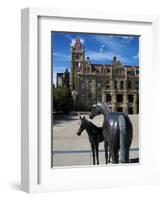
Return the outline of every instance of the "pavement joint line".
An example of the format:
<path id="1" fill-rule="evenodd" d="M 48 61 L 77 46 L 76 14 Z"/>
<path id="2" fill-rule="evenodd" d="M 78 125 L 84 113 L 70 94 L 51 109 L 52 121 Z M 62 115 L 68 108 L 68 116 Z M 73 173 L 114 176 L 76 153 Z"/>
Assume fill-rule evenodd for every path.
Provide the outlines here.
<path id="1" fill-rule="evenodd" d="M 51 152 L 54 154 L 52 155 L 57 154 L 69 154 L 84 153 L 91 153 L 91 150 L 56 150 Z M 139 148 L 133 148 L 131 149 L 129 150 L 131 151 L 139 151 Z M 106 152 L 103 150 L 99 150 L 99 152 Z"/>

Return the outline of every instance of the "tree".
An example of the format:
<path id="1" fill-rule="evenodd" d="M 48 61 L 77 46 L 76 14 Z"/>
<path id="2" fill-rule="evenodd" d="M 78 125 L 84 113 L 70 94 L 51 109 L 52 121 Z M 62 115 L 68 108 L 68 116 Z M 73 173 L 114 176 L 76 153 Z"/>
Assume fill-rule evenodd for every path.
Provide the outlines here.
<path id="1" fill-rule="evenodd" d="M 71 93 L 69 81 L 70 81 L 69 78 L 69 73 L 67 68 L 63 74 L 62 80 L 63 82 L 62 87 L 53 88 L 53 111 L 56 112 L 62 112 L 68 114 L 71 110 L 72 112 L 73 105 L 73 101 Z"/>

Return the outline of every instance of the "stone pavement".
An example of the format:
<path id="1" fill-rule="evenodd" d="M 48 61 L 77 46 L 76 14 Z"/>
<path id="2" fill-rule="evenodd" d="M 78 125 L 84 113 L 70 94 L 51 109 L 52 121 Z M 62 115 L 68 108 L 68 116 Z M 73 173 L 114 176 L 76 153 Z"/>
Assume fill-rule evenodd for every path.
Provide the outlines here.
<path id="1" fill-rule="evenodd" d="M 71 166 L 92 165 L 92 156 L 90 144 L 88 140 L 88 136 L 86 132 L 87 131 L 83 131 L 81 136 L 77 136 L 76 133 L 79 127 L 80 119 L 79 121 L 79 116 L 73 116 L 59 115 L 54 117 L 53 132 L 53 153 L 52 157 L 53 161 L 53 167 Z M 130 115 L 131 120 L 133 124 L 133 139 L 130 152 L 130 156 L 131 162 L 138 162 L 139 156 L 139 115 Z M 99 154 L 100 164 L 105 164 L 104 145 L 104 143 L 101 143 L 99 149 Z M 88 115 L 85 115 L 87 119 L 88 119 L 98 126 L 102 126 L 103 121 L 103 117 L 104 116 L 100 115 L 96 117 L 92 120 L 89 119 Z"/>

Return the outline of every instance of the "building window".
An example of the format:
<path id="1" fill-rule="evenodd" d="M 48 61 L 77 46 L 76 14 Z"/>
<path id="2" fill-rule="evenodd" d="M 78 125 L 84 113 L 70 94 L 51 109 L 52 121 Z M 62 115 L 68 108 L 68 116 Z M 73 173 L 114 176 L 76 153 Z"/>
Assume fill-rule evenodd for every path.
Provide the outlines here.
<path id="1" fill-rule="evenodd" d="M 87 79 L 85 79 L 85 85 L 87 89 L 89 86 L 89 80 Z"/>
<path id="2" fill-rule="evenodd" d="M 85 95 L 81 95 L 83 96 L 81 98 L 84 103 L 85 100 Z"/>
<path id="3" fill-rule="evenodd" d="M 136 74 L 138 75 L 139 74 L 139 70 L 137 68 L 136 70 Z"/>
<path id="4" fill-rule="evenodd" d="M 92 81 L 90 79 L 89 84 L 90 88 L 92 85 Z"/>
<path id="5" fill-rule="evenodd" d="M 123 89 L 123 81 L 120 81 L 120 89 Z"/>
<path id="6" fill-rule="evenodd" d="M 131 107 L 129 107 L 128 114 L 133 114 L 133 108 Z"/>
<path id="7" fill-rule="evenodd" d="M 112 99 L 110 94 L 106 94 L 106 102 L 111 102 Z"/>
<path id="8" fill-rule="evenodd" d="M 124 70 L 121 70 L 121 76 L 124 76 Z"/>
<path id="9" fill-rule="evenodd" d="M 118 107 L 117 110 L 117 112 L 122 112 L 123 110 L 123 108 L 122 107 Z"/>
<path id="10" fill-rule="evenodd" d="M 128 95 L 128 101 L 131 103 L 133 103 L 133 95 Z"/>
<path id="11" fill-rule="evenodd" d="M 123 95 L 122 94 L 118 94 L 116 97 L 117 102 L 121 103 L 122 101 L 123 103 Z"/>
<path id="12" fill-rule="evenodd" d="M 101 87 L 101 82 L 97 82 L 97 88 L 100 89 Z"/>
<path id="13" fill-rule="evenodd" d="M 110 69 L 107 69 L 107 73 L 110 73 Z"/>
<path id="14" fill-rule="evenodd" d="M 88 73 L 91 73 L 91 67 L 88 67 Z"/>
<path id="15" fill-rule="evenodd" d="M 106 89 L 109 89 L 110 87 L 108 79 L 106 82 Z"/>
<path id="16" fill-rule="evenodd" d="M 115 81 L 114 84 L 114 88 L 117 89 L 117 81 Z"/>
<path id="17" fill-rule="evenodd" d="M 139 87 L 139 82 L 137 80 L 135 84 L 136 84 L 136 88 L 138 91 Z"/>
<path id="18" fill-rule="evenodd" d="M 82 85 L 82 89 L 85 89 L 85 83 L 83 81 Z"/>
<path id="19" fill-rule="evenodd" d="M 131 89 L 131 81 L 128 81 L 128 89 Z"/>
<path id="20" fill-rule="evenodd" d="M 128 71 L 127 74 L 127 75 L 131 76 L 135 76 L 135 70 L 130 70 L 132 71 Z"/>

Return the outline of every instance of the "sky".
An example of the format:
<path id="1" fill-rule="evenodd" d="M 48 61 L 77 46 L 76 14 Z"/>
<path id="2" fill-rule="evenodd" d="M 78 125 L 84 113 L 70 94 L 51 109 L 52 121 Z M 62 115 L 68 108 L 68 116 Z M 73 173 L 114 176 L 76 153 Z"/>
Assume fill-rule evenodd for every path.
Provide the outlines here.
<path id="1" fill-rule="evenodd" d="M 73 46 L 75 42 L 76 38 L 80 38 L 81 41 L 84 46 L 85 50 L 85 58 L 88 56 L 90 59 L 91 63 L 98 64 L 108 64 L 112 62 L 113 56 L 116 56 L 118 61 L 119 60 L 124 64 L 128 65 L 139 66 L 139 36 L 114 35 L 94 34 L 79 33 L 57 32 L 52 32 L 52 52 L 53 74 L 53 82 L 55 85 L 56 81 L 56 73 L 63 72 L 64 72 L 67 67 L 70 72 L 71 59 L 70 61 L 71 55 L 71 46 Z"/>

